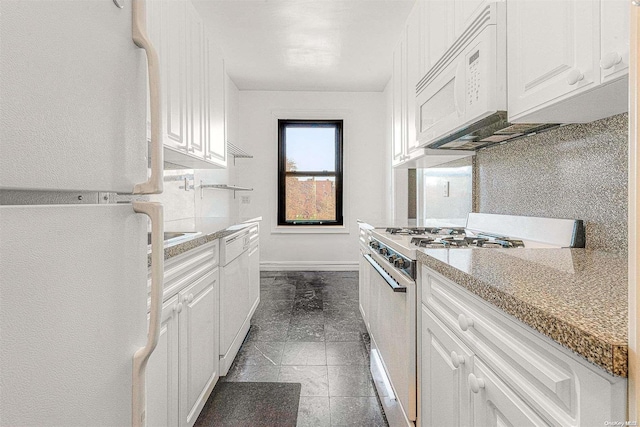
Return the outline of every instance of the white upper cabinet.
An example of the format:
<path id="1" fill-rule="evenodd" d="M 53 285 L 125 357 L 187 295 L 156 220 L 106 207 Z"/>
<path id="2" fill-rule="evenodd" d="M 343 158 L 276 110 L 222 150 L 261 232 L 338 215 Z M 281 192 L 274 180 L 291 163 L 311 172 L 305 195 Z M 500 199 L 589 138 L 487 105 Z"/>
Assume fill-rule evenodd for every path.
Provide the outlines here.
<path id="1" fill-rule="evenodd" d="M 629 60 L 629 6 L 627 1 L 621 0 L 603 0 L 600 2 L 601 24 L 601 46 L 600 55 L 601 81 L 606 82 L 615 80 L 628 74 Z"/>
<path id="2" fill-rule="evenodd" d="M 508 108 L 510 122 L 588 122 L 627 111 L 628 17 L 627 3 L 623 0 L 564 0 L 558 1 L 508 0 L 507 7 Z"/>
<path id="3" fill-rule="evenodd" d="M 188 71 L 187 75 L 188 81 L 187 88 L 188 124 L 188 152 L 199 158 L 204 157 L 205 143 L 205 111 L 204 106 L 205 84 L 204 64 L 207 53 L 205 47 L 205 35 L 202 21 L 192 4 L 188 1 L 187 6 L 187 47 L 188 59 L 187 57 Z"/>
<path id="4" fill-rule="evenodd" d="M 425 49 L 423 53 L 425 66 L 422 72 L 422 76 L 437 62 L 449 47 L 453 44 L 454 38 L 454 21 L 455 5 L 453 1 L 433 0 L 424 0 L 424 5 L 423 12 L 424 16 L 423 20 L 425 24 L 424 35 L 425 39 L 424 44 Z"/>
<path id="5" fill-rule="evenodd" d="M 566 0 L 556 1 L 510 0 L 507 7 L 509 99 L 509 110 L 512 117 L 516 117 L 520 114 L 547 102 L 551 102 L 572 92 L 579 92 L 589 89 L 599 82 L 600 77 L 597 54 L 593 46 L 599 45 L 598 2 L 590 0 Z"/>
<path id="6" fill-rule="evenodd" d="M 207 72 L 206 77 L 207 87 L 205 92 L 207 97 L 207 106 L 208 110 L 206 116 L 208 119 L 206 126 L 207 140 L 205 156 L 208 161 L 215 163 L 221 166 L 225 166 L 227 161 L 226 140 L 226 79 L 223 56 L 217 45 L 210 39 L 206 39 L 208 52 L 206 68 Z"/>
<path id="7" fill-rule="evenodd" d="M 403 161 L 405 156 L 404 143 L 404 138 L 405 134 L 404 130 L 403 103 L 403 63 L 406 43 L 404 39 L 401 39 L 393 53 L 392 97 L 392 119 L 393 163 L 395 165 Z"/>
<path id="8" fill-rule="evenodd" d="M 422 76 L 421 69 L 421 49 L 422 45 L 421 41 L 422 15 L 423 2 L 417 2 L 407 22 L 406 53 L 406 89 L 407 97 L 406 101 L 407 119 L 407 128 L 406 151 L 409 156 L 418 148 L 416 121 L 416 86 Z"/>
<path id="9" fill-rule="evenodd" d="M 222 56 L 214 42 L 207 32 L 203 21 L 191 2 L 184 0 L 150 1 L 147 8 L 149 33 L 159 53 L 161 67 L 162 103 L 162 136 L 165 149 L 165 161 L 190 168 L 213 168 L 226 167 L 226 153 L 224 111 L 224 64 Z"/>

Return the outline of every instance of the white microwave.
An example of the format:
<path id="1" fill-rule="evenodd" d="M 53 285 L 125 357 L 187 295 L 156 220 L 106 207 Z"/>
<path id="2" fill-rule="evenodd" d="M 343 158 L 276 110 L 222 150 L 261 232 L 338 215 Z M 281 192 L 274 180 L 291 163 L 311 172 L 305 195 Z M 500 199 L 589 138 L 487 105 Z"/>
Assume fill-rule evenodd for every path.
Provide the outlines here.
<path id="1" fill-rule="evenodd" d="M 512 124 L 507 121 L 506 6 L 504 2 L 489 2 L 453 44 L 420 81 L 416 87 L 416 127 L 420 147 L 435 149 L 474 150 L 536 132 L 556 127 L 557 124 Z"/>

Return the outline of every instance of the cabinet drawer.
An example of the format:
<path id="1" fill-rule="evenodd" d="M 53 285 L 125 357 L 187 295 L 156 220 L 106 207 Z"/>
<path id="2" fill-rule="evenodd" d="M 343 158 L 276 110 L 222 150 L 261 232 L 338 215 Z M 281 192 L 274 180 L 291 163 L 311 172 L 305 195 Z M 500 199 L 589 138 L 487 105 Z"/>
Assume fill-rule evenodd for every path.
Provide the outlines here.
<path id="1" fill-rule="evenodd" d="M 188 251 L 176 257 L 165 260 L 164 269 L 164 281 L 163 302 L 174 295 L 184 287 L 213 269 L 218 265 L 219 255 L 219 245 L 218 241 L 214 241 Z M 149 271 L 148 282 L 148 290 L 150 290 L 150 273 Z"/>
<path id="2" fill-rule="evenodd" d="M 533 403 L 538 411 L 553 424 L 566 425 L 575 425 L 578 419 L 579 406 L 577 396 L 578 379 L 570 358 L 553 347 L 555 343 L 533 331 L 527 329 L 459 286 L 423 267 L 423 279 L 422 300 L 437 317 L 457 335 L 508 384 Z"/>

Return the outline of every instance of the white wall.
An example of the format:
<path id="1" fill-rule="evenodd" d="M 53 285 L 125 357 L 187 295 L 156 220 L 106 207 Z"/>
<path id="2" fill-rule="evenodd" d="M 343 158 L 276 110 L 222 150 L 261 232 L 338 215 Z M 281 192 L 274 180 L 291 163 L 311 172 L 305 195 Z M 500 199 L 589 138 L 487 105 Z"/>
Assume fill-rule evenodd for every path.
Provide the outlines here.
<path id="1" fill-rule="evenodd" d="M 250 204 L 240 204 L 239 213 L 241 217 L 262 216 L 261 233 L 261 257 L 262 269 L 357 269 L 358 249 L 357 238 L 358 230 L 356 219 L 362 219 L 373 222 L 387 220 L 390 202 L 389 185 L 387 181 L 389 152 L 387 144 L 386 93 L 239 91 L 239 144 L 253 155 L 254 159 L 238 160 L 238 167 L 240 180 L 237 184 L 254 188 L 254 192 L 242 194 L 250 197 Z M 285 234 L 276 229 L 277 201 L 277 161 L 278 153 L 277 118 L 328 117 L 344 120 L 344 203 L 345 229 L 342 233 L 322 234 Z"/>

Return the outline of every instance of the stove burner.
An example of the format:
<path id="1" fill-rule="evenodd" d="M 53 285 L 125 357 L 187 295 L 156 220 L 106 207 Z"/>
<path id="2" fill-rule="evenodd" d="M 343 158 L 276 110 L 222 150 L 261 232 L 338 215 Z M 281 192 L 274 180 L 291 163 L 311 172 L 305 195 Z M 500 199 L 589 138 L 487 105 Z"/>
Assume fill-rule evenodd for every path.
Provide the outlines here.
<path id="1" fill-rule="evenodd" d="M 465 235 L 466 233 L 465 229 L 461 227 L 451 227 L 449 228 L 443 228 L 442 231 L 443 234 L 456 235 Z"/>
<path id="2" fill-rule="evenodd" d="M 525 247 L 525 246 L 522 240 L 518 240 L 514 239 L 500 237 L 493 240 L 484 239 L 480 239 L 476 245 L 479 247 L 485 247 L 489 248 L 493 247 L 502 248 L 512 248 Z"/>
<path id="3" fill-rule="evenodd" d="M 469 246 L 470 242 L 469 238 L 465 237 L 461 239 L 460 238 L 450 237 L 445 237 L 441 238 L 442 243 L 447 247 L 451 246 L 454 247 L 465 247 Z"/>
<path id="4" fill-rule="evenodd" d="M 415 245 L 419 247 L 426 247 L 430 244 L 434 242 L 434 238 L 424 237 L 415 237 L 411 239 L 410 243 Z"/>
<path id="5" fill-rule="evenodd" d="M 417 227 L 413 227 L 415 228 L 386 228 L 386 232 L 392 235 L 420 235 L 424 234 L 428 232 L 425 228 Z"/>
<path id="6" fill-rule="evenodd" d="M 500 237 L 492 240 L 484 237 L 477 237 L 465 236 L 461 238 L 453 236 L 448 236 L 437 239 L 429 237 L 413 237 L 410 242 L 410 243 L 419 247 L 430 248 L 452 248 L 469 247 L 471 246 L 483 248 L 511 248 L 524 247 L 524 243 L 520 240 Z"/>
<path id="7" fill-rule="evenodd" d="M 392 235 L 422 235 L 426 234 L 443 235 L 465 235 L 465 229 L 462 227 L 406 227 L 404 228 L 394 227 L 384 229 L 386 232 Z"/>

